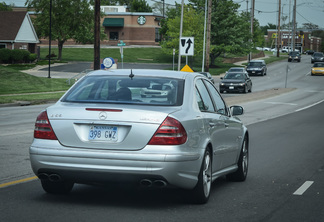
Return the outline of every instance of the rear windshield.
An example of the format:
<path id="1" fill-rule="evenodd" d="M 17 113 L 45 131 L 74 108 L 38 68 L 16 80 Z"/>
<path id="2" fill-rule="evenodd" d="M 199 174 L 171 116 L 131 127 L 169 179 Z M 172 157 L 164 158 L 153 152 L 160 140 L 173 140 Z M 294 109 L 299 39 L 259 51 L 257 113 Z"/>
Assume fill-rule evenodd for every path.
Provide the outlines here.
<path id="1" fill-rule="evenodd" d="M 262 66 L 262 62 L 249 62 L 248 65 L 250 67 L 261 67 Z"/>
<path id="2" fill-rule="evenodd" d="M 136 104 L 153 105 L 174 106 L 178 106 L 182 104 L 183 94 L 184 80 L 158 77 L 143 77 L 137 76 L 133 78 L 126 76 L 88 76 L 79 81 L 62 100 L 64 102 L 93 103 L 111 103 Z"/>

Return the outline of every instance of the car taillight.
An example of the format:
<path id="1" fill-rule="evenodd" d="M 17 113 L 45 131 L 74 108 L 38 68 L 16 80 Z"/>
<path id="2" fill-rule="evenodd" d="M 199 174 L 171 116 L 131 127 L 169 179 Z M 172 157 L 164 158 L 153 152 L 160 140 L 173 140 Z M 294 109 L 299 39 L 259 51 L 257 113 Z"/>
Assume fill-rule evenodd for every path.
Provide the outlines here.
<path id="1" fill-rule="evenodd" d="M 179 145 L 185 143 L 187 139 L 187 134 L 184 128 L 181 123 L 177 120 L 173 118 L 169 117 L 167 117 L 155 133 L 148 144 L 151 145 Z"/>
<path id="2" fill-rule="evenodd" d="M 52 128 L 47 116 L 47 112 L 45 111 L 43 111 L 43 112 L 39 114 L 36 120 L 34 134 L 34 138 L 44 139 L 57 140 L 57 138 Z"/>

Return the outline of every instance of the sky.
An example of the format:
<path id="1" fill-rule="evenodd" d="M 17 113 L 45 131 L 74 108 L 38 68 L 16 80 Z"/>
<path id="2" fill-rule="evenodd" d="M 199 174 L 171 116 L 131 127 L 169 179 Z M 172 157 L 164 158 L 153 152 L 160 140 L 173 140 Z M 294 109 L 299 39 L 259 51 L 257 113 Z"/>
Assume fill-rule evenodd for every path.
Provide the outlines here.
<path id="1" fill-rule="evenodd" d="M 296 16 L 297 26 L 301 27 L 303 23 L 312 23 L 317 25 L 324 30 L 324 0 L 296 0 L 297 4 Z M 255 0 L 255 17 L 259 22 L 261 26 L 265 26 L 269 23 L 274 24 L 278 24 L 278 18 L 279 0 Z M 295 0 L 281 0 L 281 7 L 282 15 L 288 17 L 284 23 L 288 23 L 290 13 L 290 20 L 292 20 L 293 14 L 293 5 Z M 250 12 L 252 0 L 232 0 L 236 3 L 238 3 L 242 6 L 239 9 L 240 12 L 248 9 Z M 24 6 L 25 0 L 0 0 L 0 2 L 5 2 L 8 4 L 14 4 L 17 6 Z M 171 4 L 171 6 L 175 2 L 181 3 L 181 0 L 165 0 L 165 4 Z M 162 2 L 159 0 L 146 0 L 151 6 L 155 2 Z M 188 3 L 188 0 L 186 0 L 183 2 Z M 280 22 L 283 24 L 283 21 Z"/>

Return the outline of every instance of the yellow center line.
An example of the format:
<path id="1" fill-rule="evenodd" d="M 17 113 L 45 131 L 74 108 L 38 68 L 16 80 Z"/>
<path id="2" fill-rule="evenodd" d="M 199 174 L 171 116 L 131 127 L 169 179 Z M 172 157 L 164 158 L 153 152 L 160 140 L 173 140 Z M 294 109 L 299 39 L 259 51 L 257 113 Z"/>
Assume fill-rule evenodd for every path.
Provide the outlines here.
<path id="1" fill-rule="evenodd" d="M 11 185 L 15 185 L 16 184 L 25 182 L 37 179 L 39 177 L 35 176 L 33 177 L 31 177 L 19 180 L 9 182 L 1 184 L 0 183 L 0 188 L 6 187 Z"/>

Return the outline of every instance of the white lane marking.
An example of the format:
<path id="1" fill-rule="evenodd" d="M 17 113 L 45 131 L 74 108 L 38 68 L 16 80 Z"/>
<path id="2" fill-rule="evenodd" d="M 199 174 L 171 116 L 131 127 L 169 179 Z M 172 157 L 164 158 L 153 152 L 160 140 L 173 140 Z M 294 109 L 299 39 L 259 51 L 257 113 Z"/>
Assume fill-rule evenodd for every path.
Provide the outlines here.
<path id="1" fill-rule="evenodd" d="M 266 102 L 264 103 L 279 105 L 288 105 L 295 106 L 298 104 L 293 103 L 289 103 L 277 102 Z"/>
<path id="2" fill-rule="evenodd" d="M 315 103 L 305 107 L 295 110 L 296 112 L 304 110 L 319 104 L 323 102 L 324 102 L 324 100 L 320 100 L 322 101 L 319 101 Z"/>
<path id="3" fill-rule="evenodd" d="M 293 193 L 293 195 L 301 195 L 315 182 L 313 181 L 306 181 L 302 186 Z"/>

